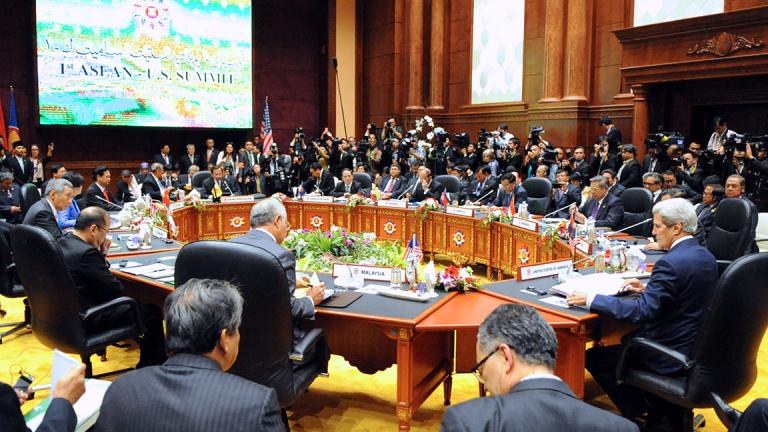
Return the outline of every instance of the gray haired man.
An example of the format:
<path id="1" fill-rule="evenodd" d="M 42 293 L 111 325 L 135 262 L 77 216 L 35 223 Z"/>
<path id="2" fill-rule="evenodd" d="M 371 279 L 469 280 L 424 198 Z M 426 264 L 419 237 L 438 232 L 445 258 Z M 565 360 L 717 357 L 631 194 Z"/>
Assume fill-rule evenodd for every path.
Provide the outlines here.
<path id="1" fill-rule="evenodd" d="M 67 209 L 72 202 L 74 190 L 72 185 L 68 180 L 62 179 L 52 179 L 48 181 L 45 193 L 45 197 L 30 207 L 23 220 L 23 224 L 36 226 L 41 228 L 48 232 L 57 239 L 63 236 L 62 232 L 59 227 L 57 218 L 59 212 Z"/>

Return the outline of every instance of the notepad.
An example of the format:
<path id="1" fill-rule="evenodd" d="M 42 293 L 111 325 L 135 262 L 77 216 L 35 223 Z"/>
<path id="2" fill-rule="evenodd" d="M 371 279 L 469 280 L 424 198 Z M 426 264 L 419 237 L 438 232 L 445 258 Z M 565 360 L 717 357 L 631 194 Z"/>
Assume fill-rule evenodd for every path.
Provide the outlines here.
<path id="1" fill-rule="evenodd" d="M 577 278 L 570 279 L 565 282 L 555 285 L 551 289 L 552 292 L 566 296 L 570 295 L 574 292 L 579 292 L 587 294 L 615 295 L 620 292 L 625 283 L 622 277 L 614 274 L 606 273 L 596 273 Z"/>
<path id="2" fill-rule="evenodd" d="M 152 264 L 124 269 L 124 272 L 139 276 L 153 277 L 152 274 L 156 272 L 171 270 L 171 273 L 164 276 L 157 276 L 160 277 L 164 277 L 173 274 L 173 268 L 165 264 L 159 263 Z"/>

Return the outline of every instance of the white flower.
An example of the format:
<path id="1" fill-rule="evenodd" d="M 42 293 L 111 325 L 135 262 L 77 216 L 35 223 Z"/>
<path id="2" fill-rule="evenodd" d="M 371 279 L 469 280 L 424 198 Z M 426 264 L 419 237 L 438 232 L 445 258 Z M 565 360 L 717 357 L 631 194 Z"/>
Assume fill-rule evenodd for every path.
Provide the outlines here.
<path id="1" fill-rule="evenodd" d="M 299 247 L 300 246 L 303 247 L 307 245 L 306 241 L 305 240 L 300 238 L 297 243 Z"/>
<path id="2" fill-rule="evenodd" d="M 415 132 L 420 132 L 422 131 L 422 127 L 420 126 L 419 126 L 413 131 L 415 135 L 417 133 Z"/>
<path id="3" fill-rule="evenodd" d="M 332 225 L 330 229 L 331 232 L 337 232 L 341 230 L 341 228 L 337 226 L 333 225 Z"/>
<path id="4" fill-rule="evenodd" d="M 428 115 L 425 115 L 427 116 L 424 116 L 423 120 L 428 121 L 426 122 L 430 123 L 432 122 L 432 118 Z"/>
<path id="5" fill-rule="evenodd" d="M 460 279 L 466 279 L 470 277 L 471 277 L 471 273 L 466 270 L 468 269 L 465 268 L 461 268 L 458 273 Z"/>
<path id="6" fill-rule="evenodd" d="M 364 240 L 367 240 L 372 241 L 376 240 L 376 234 L 372 232 L 367 232 L 362 234 Z"/>
<path id="7" fill-rule="evenodd" d="M 434 123 L 430 121 L 429 123 L 428 121 L 428 125 L 433 128 L 434 128 Z"/>
<path id="8" fill-rule="evenodd" d="M 432 140 L 434 137 L 435 136 L 433 132 L 430 132 L 426 134 L 426 138 L 429 140 Z"/>

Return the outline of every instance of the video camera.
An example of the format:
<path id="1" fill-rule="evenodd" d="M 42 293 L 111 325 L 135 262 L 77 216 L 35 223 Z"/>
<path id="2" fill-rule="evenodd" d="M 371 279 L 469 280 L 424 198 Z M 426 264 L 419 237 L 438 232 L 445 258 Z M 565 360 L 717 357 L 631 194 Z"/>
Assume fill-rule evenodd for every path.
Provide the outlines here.
<path id="1" fill-rule="evenodd" d="M 682 148 L 685 142 L 685 138 L 680 132 L 664 132 L 660 131 L 660 132 L 648 134 L 644 142 L 645 146 L 648 148 L 658 147 L 663 150 L 673 144 L 677 144 Z"/>
<path id="2" fill-rule="evenodd" d="M 470 143 L 470 139 L 469 135 L 465 132 L 460 134 L 455 134 L 453 138 L 453 141 L 458 144 L 459 147 L 464 148 L 468 147 Z"/>
<path id="3" fill-rule="evenodd" d="M 298 138 L 303 140 L 305 138 L 305 134 L 303 132 L 303 127 L 298 127 L 294 130 L 295 136 L 296 134 Z"/>
<path id="4" fill-rule="evenodd" d="M 478 133 L 478 144 L 482 144 L 484 145 L 487 143 L 488 139 L 492 137 L 492 133 L 488 132 L 486 128 L 481 128 Z"/>
<path id="5" fill-rule="evenodd" d="M 529 129 L 529 135 L 531 144 L 536 145 L 540 144 L 540 135 L 545 133 L 545 130 L 543 126 L 531 126 Z"/>

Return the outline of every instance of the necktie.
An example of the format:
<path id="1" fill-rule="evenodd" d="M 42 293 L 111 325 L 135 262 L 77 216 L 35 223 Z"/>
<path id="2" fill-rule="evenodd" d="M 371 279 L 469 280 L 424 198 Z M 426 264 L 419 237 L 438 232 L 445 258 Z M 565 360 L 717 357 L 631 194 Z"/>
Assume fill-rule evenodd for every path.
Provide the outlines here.
<path id="1" fill-rule="evenodd" d="M 595 202 L 595 204 L 593 208 L 591 213 L 591 217 L 594 219 L 597 219 L 597 215 L 599 210 L 600 204 L 599 202 Z"/>
<path id="2" fill-rule="evenodd" d="M 18 163 L 19 163 L 22 174 L 25 172 L 24 160 L 21 158 L 17 158 Z"/>
<path id="3" fill-rule="evenodd" d="M 251 168 L 254 164 L 253 152 L 252 154 L 252 152 L 248 152 L 249 161 Z"/>
<path id="4" fill-rule="evenodd" d="M 390 178 L 385 189 L 386 194 L 387 193 L 391 193 L 393 188 L 394 180 L 395 179 Z"/>
<path id="5" fill-rule="evenodd" d="M 111 204 L 111 203 L 108 192 L 106 189 L 103 189 L 103 193 L 107 202 Z"/>
<path id="6" fill-rule="evenodd" d="M 256 184 L 256 191 L 257 193 L 261 193 L 260 178 L 261 177 L 257 177 L 255 180 Z"/>
<path id="7" fill-rule="evenodd" d="M 350 193 L 350 186 L 349 184 L 345 184 L 345 191 L 346 193 Z"/>

